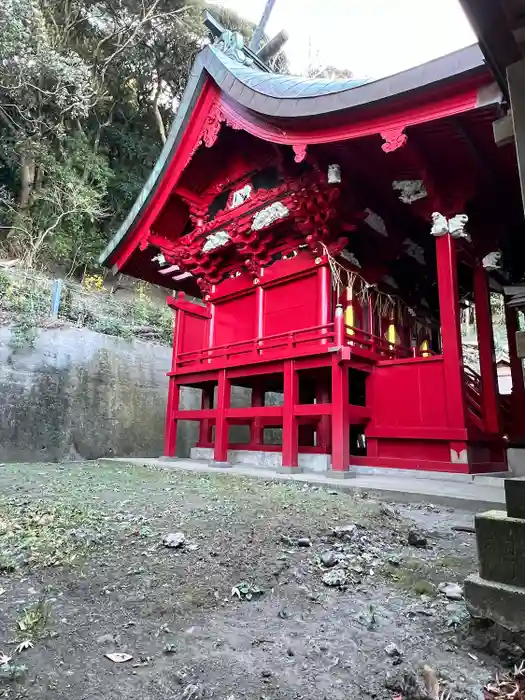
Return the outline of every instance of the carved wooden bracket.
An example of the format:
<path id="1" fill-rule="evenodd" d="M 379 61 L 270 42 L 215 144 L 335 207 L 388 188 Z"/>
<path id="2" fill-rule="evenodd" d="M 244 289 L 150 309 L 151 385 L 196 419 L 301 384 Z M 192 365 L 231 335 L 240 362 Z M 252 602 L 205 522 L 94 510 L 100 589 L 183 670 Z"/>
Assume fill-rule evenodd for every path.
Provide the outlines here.
<path id="1" fill-rule="evenodd" d="M 292 146 L 295 155 L 294 158 L 295 162 L 299 163 L 305 160 L 307 153 L 307 144 L 300 144 Z"/>
<path id="2" fill-rule="evenodd" d="M 382 144 L 382 150 L 387 153 L 392 152 L 405 145 L 407 141 L 407 136 L 404 132 L 404 127 L 395 128 L 380 133 L 381 138 L 386 142 Z"/>

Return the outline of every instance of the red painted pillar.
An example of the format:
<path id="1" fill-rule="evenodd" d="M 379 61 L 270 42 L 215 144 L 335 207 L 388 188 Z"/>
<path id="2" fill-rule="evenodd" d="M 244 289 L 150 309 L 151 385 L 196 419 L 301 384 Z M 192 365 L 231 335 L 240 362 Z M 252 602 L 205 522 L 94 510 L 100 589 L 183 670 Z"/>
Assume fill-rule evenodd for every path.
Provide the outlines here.
<path id="1" fill-rule="evenodd" d="M 324 415 L 319 418 L 317 433 L 317 446 L 327 453 L 330 447 L 330 416 Z M 324 374 L 317 379 L 316 390 L 316 400 L 317 404 L 326 404 L 330 403 L 330 397 L 329 388 L 325 383 Z"/>
<path id="2" fill-rule="evenodd" d="M 447 234 L 436 238 L 437 271 L 441 328 L 445 378 L 447 387 L 447 406 L 448 418 L 450 427 L 459 428 L 466 428 L 466 409 L 464 387 L 464 377 L 460 322 L 459 297 L 457 275 L 456 240 Z M 428 400 L 433 400 L 429 395 Z"/>
<path id="3" fill-rule="evenodd" d="M 225 412 L 230 407 L 231 389 L 230 381 L 226 375 L 226 370 L 219 370 L 217 398 L 217 411 L 215 433 L 214 462 L 218 465 L 228 465 L 228 433 L 229 427 Z"/>
<path id="4" fill-rule="evenodd" d="M 173 414 L 179 409 L 180 387 L 176 384 L 175 379 L 170 377 L 169 381 L 166 414 L 165 440 L 164 445 L 164 456 L 169 457 L 176 457 L 177 420 Z"/>
<path id="5" fill-rule="evenodd" d="M 263 444 L 263 429 L 260 418 L 255 417 L 252 421 L 250 428 L 250 442 L 254 449 L 258 449 L 259 446 Z M 263 388 L 259 385 L 255 385 L 252 389 L 251 403 L 252 407 L 260 407 L 264 406 L 265 393 Z"/>
<path id="6" fill-rule="evenodd" d="M 332 357 L 332 414 L 331 418 L 332 430 L 332 457 L 331 476 L 349 476 L 350 445 L 349 436 L 350 431 L 349 410 L 349 383 L 348 366 L 341 362 L 339 353 L 334 353 Z"/>
<path id="7" fill-rule="evenodd" d="M 516 309 L 508 306 L 508 300 L 506 300 L 505 307 L 505 317 L 507 333 L 512 382 L 512 405 L 514 417 L 513 421 L 519 433 L 520 437 L 525 435 L 525 390 L 522 360 L 518 357 L 516 335 L 519 330 L 519 326 L 518 313 Z"/>
<path id="8" fill-rule="evenodd" d="M 368 298 L 366 311 L 367 313 L 367 332 L 371 334 L 370 343 L 370 350 L 373 354 L 375 351 L 375 341 L 374 306 L 374 299 L 371 293 Z"/>
<path id="9" fill-rule="evenodd" d="M 481 379 L 482 385 L 482 399 L 485 422 L 487 430 L 491 433 L 498 434 L 501 429 L 499 410 L 499 396 L 495 358 L 495 352 L 489 287 L 487 273 L 481 265 L 474 269 L 474 296 Z"/>
<path id="10" fill-rule="evenodd" d="M 208 447 L 212 444 L 211 429 L 210 421 L 207 419 L 200 420 L 199 435 L 199 446 L 204 447 Z M 213 387 L 209 387 L 205 386 L 202 390 L 201 408 L 204 410 L 213 408 L 213 403 L 214 391 Z"/>
<path id="11" fill-rule="evenodd" d="M 298 425 L 295 413 L 295 406 L 298 402 L 298 390 L 299 386 L 298 377 L 293 359 L 284 361 L 284 391 L 282 445 L 282 470 L 287 472 L 294 471 L 299 471 L 298 466 Z"/>
<path id="12" fill-rule="evenodd" d="M 323 265 L 318 269 L 319 289 L 319 309 L 318 318 L 319 325 L 325 326 L 329 324 L 331 319 L 330 313 L 331 311 L 331 295 L 332 291 L 331 286 L 331 277 L 328 265 Z M 321 331 L 322 336 L 328 333 L 328 328 Z M 322 340 L 321 343 L 326 345 L 327 340 Z"/>

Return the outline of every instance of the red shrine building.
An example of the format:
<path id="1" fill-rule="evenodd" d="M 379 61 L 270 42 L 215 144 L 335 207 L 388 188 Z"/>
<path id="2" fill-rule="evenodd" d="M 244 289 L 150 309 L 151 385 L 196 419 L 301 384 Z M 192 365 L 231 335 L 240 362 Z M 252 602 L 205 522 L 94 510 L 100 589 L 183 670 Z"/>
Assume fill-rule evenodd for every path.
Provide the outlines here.
<path id="1" fill-rule="evenodd" d="M 476 473 L 505 470 L 508 443 L 525 436 L 525 394 L 521 364 L 516 351 L 517 311 L 509 306 L 506 311 L 513 393 L 501 396 L 498 389 L 489 294 L 522 279 L 525 268 L 525 230 L 514 144 L 496 146 L 492 125 L 504 112 L 503 98 L 477 45 L 393 76 L 375 81 L 315 80 L 273 74 L 228 32 L 198 55 L 164 150 L 130 214 L 103 254 L 103 262 L 117 271 L 166 287 L 175 317 L 172 367 L 167 369 L 168 393 L 164 456 L 176 456 L 178 422 L 197 421 L 200 433 L 194 453 L 224 467 L 232 459 L 261 460 L 293 473 L 305 468 L 326 469 L 333 476 L 348 477 L 356 466 Z M 479 351 L 479 374 L 463 362 L 460 316 L 465 301 L 475 305 Z M 182 410 L 179 399 L 182 386 L 202 390 L 199 410 Z M 249 390 L 250 405 L 237 407 L 231 397 L 236 386 Z M 232 438 L 236 426 L 249 426 L 249 441 L 238 445 Z"/>

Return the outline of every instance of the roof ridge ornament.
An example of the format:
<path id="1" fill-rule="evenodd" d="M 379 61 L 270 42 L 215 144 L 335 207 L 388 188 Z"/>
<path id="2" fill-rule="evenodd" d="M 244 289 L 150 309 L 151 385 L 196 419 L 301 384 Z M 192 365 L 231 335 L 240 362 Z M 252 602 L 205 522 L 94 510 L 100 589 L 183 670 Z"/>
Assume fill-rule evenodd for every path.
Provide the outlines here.
<path id="1" fill-rule="evenodd" d="M 253 66 L 254 62 L 253 59 L 246 55 L 244 48 L 245 48 L 244 39 L 241 33 L 229 30 L 225 30 L 214 42 L 214 46 L 220 50 L 229 57 L 246 66 Z"/>

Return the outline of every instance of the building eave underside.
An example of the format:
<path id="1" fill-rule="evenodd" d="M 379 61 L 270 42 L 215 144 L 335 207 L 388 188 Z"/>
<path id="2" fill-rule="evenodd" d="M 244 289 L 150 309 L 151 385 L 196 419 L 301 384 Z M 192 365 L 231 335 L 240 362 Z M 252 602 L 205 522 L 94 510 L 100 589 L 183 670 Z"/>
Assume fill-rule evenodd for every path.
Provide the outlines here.
<path id="1" fill-rule="evenodd" d="M 162 179 L 166 169 L 174 156 L 197 101 L 208 78 L 212 79 L 227 98 L 244 109 L 257 114 L 260 119 L 320 117 L 392 100 L 419 90 L 424 90 L 483 69 L 484 59 L 479 47 L 474 45 L 422 65 L 380 80 L 359 84 L 354 80 L 325 81 L 263 73 L 256 69 L 244 66 L 212 47 L 206 47 L 197 57 L 166 142 L 154 168 L 125 220 L 99 258 L 102 264 L 108 265 L 113 262 L 112 257 L 120 245 L 131 232 Z"/>
<path id="2" fill-rule="evenodd" d="M 521 47 L 516 39 L 516 32 L 523 31 L 523 24 L 525 20 L 525 0 L 459 0 L 479 40 L 480 47 L 490 68 L 504 93 L 508 98 L 508 92 L 506 74 L 507 67 L 523 57 L 523 43 Z"/>

